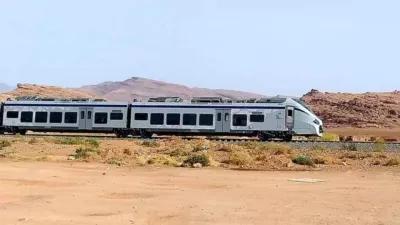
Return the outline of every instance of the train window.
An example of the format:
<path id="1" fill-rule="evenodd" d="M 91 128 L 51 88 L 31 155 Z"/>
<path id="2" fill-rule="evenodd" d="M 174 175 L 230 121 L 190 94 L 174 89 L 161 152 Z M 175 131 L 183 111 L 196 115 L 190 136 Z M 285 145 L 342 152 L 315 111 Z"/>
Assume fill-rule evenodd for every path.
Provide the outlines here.
<path id="1" fill-rule="evenodd" d="M 164 123 L 164 114 L 160 113 L 153 113 L 151 114 L 150 123 L 152 125 L 163 125 Z"/>
<path id="2" fill-rule="evenodd" d="M 229 120 L 229 113 L 225 113 L 225 121 L 228 122 Z"/>
<path id="3" fill-rule="evenodd" d="M 28 112 L 24 111 L 22 112 L 21 113 L 21 117 L 20 121 L 23 123 L 29 123 L 33 122 L 33 112 Z"/>
<path id="4" fill-rule="evenodd" d="M 221 121 L 222 119 L 222 115 L 223 114 L 219 113 L 217 115 L 217 121 Z"/>
<path id="5" fill-rule="evenodd" d="M 183 114 L 183 125 L 195 126 L 197 123 L 197 114 Z"/>
<path id="6" fill-rule="evenodd" d="M 50 123 L 62 123 L 62 112 L 50 112 Z"/>
<path id="7" fill-rule="evenodd" d="M 35 123 L 47 123 L 48 117 L 48 113 L 46 112 L 36 112 L 35 115 Z"/>
<path id="8" fill-rule="evenodd" d="M 288 110 L 288 117 L 292 117 L 293 115 L 293 110 Z"/>
<path id="9" fill-rule="evenodd" d="M 110 116 L 110 120 L 123 120 L 123 113 L 111 113 Z"/>
<path id="10" fill-rule="evenodd" d="M 88 114 L 87 119 L 91 120 L 92 118 L 92 111 L 88 111 Z"/>
<path id="11" fill-rule="evenodd" d="M 247 115 L 241 114 L 235 114 L 237 115 L 233 115 L 233 126 L 247 126 Z"/>
<path id="12" fill-rule="evenodd" d="M 64 123 L 70 124 L 74 124 L 77 123 L 77 113 L 75 112 L 66 112 L 64 116 Z"/>
<path id="13" fill-rule="evenodd" d="M 8 111 L 7 114 L 7 118 L 18 118 L 19 116 L 19 112 L 17 111 Z"/>
<path id="14" fill-rule="evenodd" d="M 95 113 L 95 119 L 94 123 L 97 124 L 107 124 L 108 118 L 108 113 Z"/>
<path id="15" fill-rule="evenodd" d="M 264 122 L 264 115 L 250 115 L 250 122 Z"/>
<path id="16" fill-rule="evenodd" d="M 146 113 L 136 113 L 135 116 L 135 120 L 147 121 L 148 119 L 148 114 Z"/>
<path id="17" fill-rule="evenodd" d="M 214 115 L 212 114 L 200 114 L 199 123 L 200 126 L 212 126 L 214 121 L 213 122 L 214 118 Z"/>
<path id="18" fill-rule="evenodd" d="M 180 125 L 180 114 L 179 114 L 173 113 L 175 114 L 167 114 L 167 120 L 166 124 L 169 125 Z"/>
<path id="19" fill-rule="evenodd" d="M 85 119 L 85 111 L 81 111 L 81 119 Z"/>

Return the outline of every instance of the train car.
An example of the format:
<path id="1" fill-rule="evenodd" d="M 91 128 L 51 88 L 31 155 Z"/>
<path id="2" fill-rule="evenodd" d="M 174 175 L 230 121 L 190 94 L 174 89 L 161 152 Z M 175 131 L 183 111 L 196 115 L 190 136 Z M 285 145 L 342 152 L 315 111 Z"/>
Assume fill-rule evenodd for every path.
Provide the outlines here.
<path id="1" fill-rule="evenodd" d="M 194 99 L 190 102 L 184 102 L 181 100 L 167 101 L 168 98 L 160 98 L 147 102 L 135 102 L 130 105 L 131 117 L 130 126 L 144 137 L 150 137 L 154 134 L 161 135 L 194 135 L 223 136 L 233 135 L 238 136 L 257 136 L 261 140 L 267 140 L 273 138 L 277 138 L 289 141 L 294 135 L 305 136 L 321 136 L 323 131 L 322 126 L 322 121 L 300 99 L 286 98 L 267 98 L 256 101 L 238 102 L 231 101 L 227 102 L 217 98 L 198 98 Z"/>
<path id="2" fill-rule="evenodd" d="M 55 101 L 7 101 L 2 104 L 2 126 L 3 132 L 24 134 L 28 131 L 49 132 L 92 132 L 111 133 L 128 128 L 128 103 L 91 102 L 85 102 L 63 101 L 53 100 Z"/>

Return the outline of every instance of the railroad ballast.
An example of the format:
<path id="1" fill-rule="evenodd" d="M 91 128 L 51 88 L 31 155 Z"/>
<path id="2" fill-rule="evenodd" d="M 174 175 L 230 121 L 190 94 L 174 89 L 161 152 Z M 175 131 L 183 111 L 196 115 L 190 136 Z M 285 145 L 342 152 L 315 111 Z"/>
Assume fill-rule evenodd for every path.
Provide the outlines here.
<path id="1" fill-rule="evenodd" d="M 0 133 L 24 134 L 28 131 L 43 132 L 81 132 L 114 133 L 119 137 L 126 137 L 130 135 L 140 135 L 144 138 L 150 138 L 153 134 L 162 135 L 216 136 L 257 136 L 260 140 L 279 139 L 290 141 L 293 136 L 322 136 L 323 130 L 323 123 L 300 98 L 278 97 L 243 100 L 225 100 L 221 98 L 199 97 L 186 102 L 178 97 L 165 97 L 151 98 L 146 102 L 113 102 L 85 99 L 25 99 L 0 103 Z"/>

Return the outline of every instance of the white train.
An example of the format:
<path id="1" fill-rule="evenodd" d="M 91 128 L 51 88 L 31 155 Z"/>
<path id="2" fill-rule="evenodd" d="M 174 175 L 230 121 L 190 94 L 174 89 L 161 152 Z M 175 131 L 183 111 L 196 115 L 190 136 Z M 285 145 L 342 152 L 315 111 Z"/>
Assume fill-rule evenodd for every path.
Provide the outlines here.
<path id="1" fill-rule="evenodd" d="M 0 116 L 0 133 L 17 133 L 24 134 L 28 131 L 49 132 L 85 132 L 114 133 L 119 137 L 125 137 L 129 135 L 140 135 L 145 138 L 149 138 L 154 134 L 160 135 L 221 136 L 256 136 L 261 140 L 267 140 L 273 138 L 277 138 L 289 141 L 295 136 L 321 136 L 323 132 L 323 123 L 301 99 L 289 98 L 266 98 L 257 100 L 235 101 L 229 101 L 218 98 L 195 98 L 188 102 L 176 97 L 161 97 L 151 99 L 147 102 L 118 102 L 59 100 L 11 101 L 1 103 Z"/>

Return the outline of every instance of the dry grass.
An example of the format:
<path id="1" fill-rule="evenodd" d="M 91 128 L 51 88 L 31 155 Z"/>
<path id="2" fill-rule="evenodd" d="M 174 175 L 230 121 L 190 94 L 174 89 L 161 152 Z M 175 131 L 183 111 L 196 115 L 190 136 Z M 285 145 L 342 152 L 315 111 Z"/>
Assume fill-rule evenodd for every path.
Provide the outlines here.
<path id="1" fill-rule="evenodd" d="M 131 140 L 107 140 L 63 138 L 38 138 L 32 139 L 24 137 L 16 137 L 0 143 L 0 146 L 7 146 L 1 153 L 3 158 L 33 160 L 42 159 L 39 161 L 54 160 L 58 161 L 67 160 L 71 155 L 75 156 L 75 160 L 87 162 L 100 162 L 120 166 L 192 166 L 197 163 L 206 166 L 232 168 L 271 170 L 333 169 L 365 168 L 384 165 L 395 166 L 399 159 L 399 155 L 391 152 L 363 152 L 361 149 L 357 151 L 347 148 L 341 151 L 335 151 L 324 148 L 315 147 L 308 150 L 302 150 L 294 149 L 285 144 L 273 143 L 244 142 L 240 143 L 222 143 L 202 139 L 198 140 L 183 140 L 179 138 L 173 138 L 166 140 L 151 141 Z"/>

